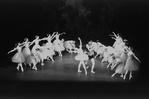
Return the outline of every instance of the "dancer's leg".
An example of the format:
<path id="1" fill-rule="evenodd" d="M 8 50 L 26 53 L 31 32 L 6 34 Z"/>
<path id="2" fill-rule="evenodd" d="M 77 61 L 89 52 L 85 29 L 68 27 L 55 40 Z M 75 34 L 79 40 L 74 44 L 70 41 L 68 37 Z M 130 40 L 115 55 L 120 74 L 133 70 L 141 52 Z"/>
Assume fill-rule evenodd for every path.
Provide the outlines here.
<path id="1" fill-rule="evenodd" d="M 44 64 L 43 62 L 44 60 L 43 58 L 41 61 L 41 66 L 45 65 Z"/>
<path id="2" fill-rule="evenodd" d="M 21 69 L 22 73 L 24 70 L 21 62 L 20 64 Z"/>
<path id="3" fill-rule="evenodd" d="M 92 62 L 91 73 L 96 73 L 93 71 L 95 64 L 95 59 L 93 58 L 92 57 L 91 62 Z"/>
<path id="4" fill-rule="evenodd" d="M 87 72 L 86 67 L 84 61 L 82 61 L 82 64 L 85 71 L 86 76 L 87 74 Z"/>
<path id="5" fill-rule="evenodd" d="M 19 62 L 16 68 L 19 72 L 19 65 L 20 67 Z"/>
<path id="6" fill-rule="evenodd" d="M 128 71 L 127 69 L 124 75 L 123 79 L 125 79 L 128 72 Z"/>
<path id="7" fill-rule="evenodd" d="M 129 80 L 132 78 L 132 71 L 130 71 Z"/>
<path id="8" fill-rule="evenodd" d="M 82 72 L 80 69 L 82 63 L 81 60 L 78 66 L 78 72 Z"/>
<path id="9" fill-rule="evenodd" d="M 114 74 L 118 74 L 116 72 L 112 75 L 110 76 L 113 77 L 116 75 Z"/>

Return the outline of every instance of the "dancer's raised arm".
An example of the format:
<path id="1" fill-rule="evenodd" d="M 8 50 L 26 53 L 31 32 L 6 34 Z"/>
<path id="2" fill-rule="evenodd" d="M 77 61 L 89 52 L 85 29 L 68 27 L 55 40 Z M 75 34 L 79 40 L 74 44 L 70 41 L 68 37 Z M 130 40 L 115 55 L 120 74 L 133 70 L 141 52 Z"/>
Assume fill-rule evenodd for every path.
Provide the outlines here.
<path id="1" fill-rule="evenodd" d="M 133 52 L 133 56 L 141 63 L 141 61 L 137 58 L 135 54 Z"/>
<path id="2" fill-rule="evenodd" d="M 78 38 L 80 42 L 80 43 L 79 47 L 82 48 L 82 42 L 79 36 Z"/>
<path id="3" fill-rule="evenodd" d="M 7 54 L 8 54 L 16 50 L 17 48 L 16 46 L 14 49 L 9 51 Z"/>

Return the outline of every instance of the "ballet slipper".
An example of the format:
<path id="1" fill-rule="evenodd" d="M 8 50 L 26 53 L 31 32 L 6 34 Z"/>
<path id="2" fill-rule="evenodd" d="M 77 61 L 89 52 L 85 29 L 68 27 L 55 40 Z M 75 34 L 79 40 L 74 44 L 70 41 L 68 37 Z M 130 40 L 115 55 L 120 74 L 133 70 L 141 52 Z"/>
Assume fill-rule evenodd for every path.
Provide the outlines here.
<path id="1" fill-rule="evenodd" d="M 80 70 L 78 70 L 78 72 L 83 72 Z"/>
<path id="2" fill-rule="evenodd" d="M 21 66 L 21 71 L 24 72 L 23 66 L 22 68 Z"/>
<path id="3" fill-rule="evenodd" d="M 46 65 L 43 63 L 41 63 L 41 66 Z"/>
<path id="4" fill-rule="evenodd" d="M 132 77 L 132 75 L 130 71 L 129 81 Z"/>
<path id="5" fill-rule="evenodd" d="M 18 66 L 16 68 L 19 72 L 19 66 Z"/>
<path id="6" fill-rule="evenodd" d="M 121 74 L 120 77 L 123 77 L 123 74 Z"/>
<path id="7" fill-rule="evenodd" d="M 92 69 L 91 72 L 91 73 L 95 73 Z"/>

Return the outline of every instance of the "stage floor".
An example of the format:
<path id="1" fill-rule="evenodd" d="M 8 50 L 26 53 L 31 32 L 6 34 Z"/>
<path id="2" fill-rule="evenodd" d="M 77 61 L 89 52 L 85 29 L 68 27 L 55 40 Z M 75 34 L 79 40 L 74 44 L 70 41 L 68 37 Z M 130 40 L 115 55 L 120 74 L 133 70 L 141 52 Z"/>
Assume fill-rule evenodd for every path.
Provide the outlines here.
<path id="1" fill-rule="evenodd" d="M 107 63 L 101 64 L 101 59 L 97 58 L 95 61 L 95 69 L 94 67 L 95 74 L 93 73 L 91 73 L 91 65 L 91 61 L 89 60 L 87 65 L 90 66 L 90 67 L 87 69 L 88 73 L 86 76 L 82 65 L 81 70 L 83 71 L 80 73 L 77 72 L 79 61 L 76 61 L 74 58 L 76 54 L 72 54 L 64 53 L 62 58 L 58 56 L 55 56 L 54 59 L 55 60 L 52 64 L 52 61 L 44 61 L 45 65 L 43 66 L 42 66 L 39 64 L 37 64 L 38 71 L 32 69 L 29 65 L 25 66 L 23 64 L 24 70 L 24 72 L 18 71 L 16 68 L 17 64 L 15 64 L 9 65 L 0 69 L 1 80 L 8 80 L 25 81 L 101 81 L 105 82 L 114 81 L 120 81 L 124 82 L 129 80 L 124 80 L 122 79 L 119 74 L 117 74 L 113 77 L 110 76 L 114 73 L 114 70 L 107 69 L 106 67 Z M 133 77 L 135 76 L 133 73 Z"/>
<path id="2" fill-rule="evenodd" d="M 54 64 L 50 61 L 44 61 L 45 65 L 41 66 L 39 63 L 37 66 L 38 70 L 37 71 L 28 66 L 24 66 L 24 72 L 18 71 L 16 69 L 17 64 L 11 63 L 12 64 L 6 66 L 2 66 L 0 69 L 0 98 L 3 99 L 12 99 L 12 97 L 15 97 L 15 99 L 27 99 L 62 99 L 60 98 L 69 99 L 77 99 L 74 97 L 80 97 L 87 99 L 90 97 L 98 99 L 100 97 L 107 97 L 104 99 L 116 99 L 112 97 L 125 96 L 129 96 L 131 91 L 132 92 L 134 93 L 130 96 L 138 95 L 140 96 L 140 91 L 144 90 L 143 94 L 141 94 L 141 95 L 146 94 L 145 92 L 146 84 L 142 84 L 134 82 L 135 83 L 129 83 L 138 76 L 134 72 L 132 80 L 128 80 L 128 75 L 126 80 L 122 79 L 119 74 L 116 74 L 112 79 L 111 75 L 115 72 L 108 69 L 106 67 L 106 63 L 102 65 L 101 65 L 100 61 L 102 60 L 96 58 L 95 63 L 95 75 L 90 72 L 91 68 L 89 67 L 87 71 L 88 71 L 88 75 L 85 75 L 84 70 L 81 66 L 82 73 L 78 73 L 77 70 L 79 62 L 74 59 L 75 54 L 72 55 L 67 53 L 64 53 L 62 59 L 58 56 L 54 57 Z M 91 66 L 91 62 L 89 60 L 87 65 Z M 138 87 L 142 88 L 138 90 Z M 31 98 L 28 97 L 33 97 Z"/>

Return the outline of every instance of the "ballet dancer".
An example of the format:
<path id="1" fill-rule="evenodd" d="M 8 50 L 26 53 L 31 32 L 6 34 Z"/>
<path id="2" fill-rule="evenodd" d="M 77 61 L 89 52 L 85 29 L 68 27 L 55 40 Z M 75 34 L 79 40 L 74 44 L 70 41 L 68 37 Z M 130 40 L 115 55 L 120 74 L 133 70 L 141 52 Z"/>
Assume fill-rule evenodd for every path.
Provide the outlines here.
<path id="1" fill-rule="evenodd" d="M 25 58 L 25 60 L 27 56 L 31 55 L 31 51 L 29 47 L 30 47 L 30 43 L 32 42 L 29 42 L 28 38 L 25 38 L 23 43 L 21 44 L 23 44 L 22 47 L 24 46 L 23 50 L 22 51 L 23 54 Z M 26 65 L 26 62 L 23 63 Z M 28 65 L 31 66 L 31 64 Z"/>
<path id="2" fill-rule="evenodd" d="M 118 34 L 117 36 L 113 31 L 113 35 L 109 35 L 114 37 L 110 37 L 115 40 L 114 44 L 113 45 L 114 49 L 118 50 L 119 51 L 124 52 L 124 47 L 126 46 L 125 42 L 128 40 L 124 39 L 124 41 L 121 36 Z"/>
<path id="3" fill-rule="evenodd" d="M 45 56 L 41 53 L 41 49 L 43 48 L 39 45 L 39 42 L 43 39 L 39 39 L 39 36 L 35 36 L 35 40 L 33 40 L 30 44 L 30 45 L 34 44 L 34 45 L 31 50 L 31 52 L 36 60 L 38 61 L 36 62 L 41 62 L 42 67 L 44 65 L 43 61 Z M 37 70 L 37 67 L 35 66 L 33 66 L 33 69 Z"/>
<path id="4" fill-rule="evenodd" d="M 131 79 L 132 78 L 132 71 L 135 71 L 138 70 L 139 66 L 138 62 L 140 63 L 140 60 L 135 55 L 130 47 L 127 49 L 127 55 L 128 55 L 128 57 L 126 61 L 124 69 L 127 71 L 125 72 L 124 79 L 125 79 L 128 72 L 130 72 L 129 79 Z M 134 57 L 137 61 L 133 60 Z M 137 61 L 139 61 L 137 62 Z"/>
<path id="5" fill-rule="evenodd" d="M 115 70 L 115 73 L 110 76 L 113 77 L 116 75 L 114 74 L 120 74 L 120 78 L 121 76 L 122 78 L 125 73 L 125 71 L 124 67 L 125 67 L 124 63 L 120 63 Z"/>
<path id="6" fill-rule="evenodd" d="M 17 50 L 17 52 L 12 58 L 12 62 L 17 63 L 18 63 L 17 69 L 18 71 L 20 66 L 22 73 L 24 70 L 22 64 L 23 63 L 25 62 L 25 58 L 22 52 L 21 53 L 22 48 L 21 43 L 18 43 L 16 47 L 12 50 L 8 52 L 9 55 L 9 53 L 14 51 Z"/>
<path id="7" fill-rule="evenodd" d="M 85 71 L 86 76 L 87 74 L 87 70 L 86 69 L 85 62 L 83 61 L 87 61 L 89 59 L 87 54 L 85 54 L 82 48 L 82 42 L 80 38 L 78 36 L 78 38 L 80 42 L 79 48 L 75 48 L 75 50 L 71 52 L 77 53 L 77 55 L 75 57 L 76 60 L 80 61 L 79 65 L 78 66 L 78 72 L 82 72 L 80 69 L 80 68 L 82 64 Z"/>
<path id="8" fill-rule="evenodd" d="M 64 47 L 66 50 L 67 51 L 70 53 L 72 53 L 72 51 L 76 48 L 75 43 L 76 42 L 72 40 L 68 40 L 64 42 Z"/>
<path id="9" fill-rule="evenodd" d="M 64 39 L 60 40 L 59 37 L 60 35 L 65 34 L 67 33 L 64 32 L 60 34 L 59 35 L 57 31 L 55 37 L 54 35 L 55 39 L 53 42 L 54 48 L 56 52 L 58 52 L 60 57 L 62 57 L 62 53 L 61 52 L 65 50 L 64 45 L 63 47 Z"/>
<path id="10" fill-rule="evenodd" d="M 120 77 L 124 77 L 124 75 L 126 71 L 124 68 L 125 68 L 126 61 L 128 57 L 127 54 L 127 52 L 125 52 L 121 54 L 120 58 L 116 58 L 115 61 L 115 65 L 113 66 L 111 66 L 111 71 L 116 65 L 117 67 L 116 66 L 115 73 L 110 77 L 112 77 L 116 74 L 120 74 L 122 75 Z M 117 65 L 118 65 L 119 66 L 117 66 Z M 123 79 L 124 79 L 125 78 L 123 78 Z"/>

